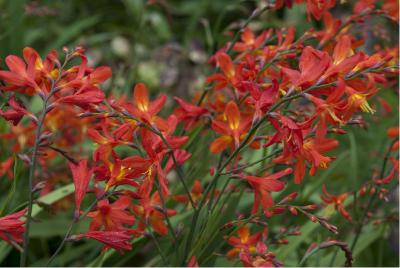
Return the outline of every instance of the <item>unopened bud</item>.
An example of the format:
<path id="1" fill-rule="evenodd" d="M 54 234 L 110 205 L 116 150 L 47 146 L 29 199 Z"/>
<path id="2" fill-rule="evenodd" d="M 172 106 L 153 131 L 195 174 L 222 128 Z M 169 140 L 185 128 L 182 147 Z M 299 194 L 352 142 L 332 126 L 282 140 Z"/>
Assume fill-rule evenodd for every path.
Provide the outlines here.
<path id="1" fill-rule="evenodd" d="M 276 241 L 278 245 L 279 244 L 287 244 L 290 242 L 286 239 L 281 239 Z"/>
<path id="2" fill-rule="evenodd" d="M 296 208 L 289 206 L 288 207 L 289 211 L 294 215 L 297 215 L 298 213 Z"/>

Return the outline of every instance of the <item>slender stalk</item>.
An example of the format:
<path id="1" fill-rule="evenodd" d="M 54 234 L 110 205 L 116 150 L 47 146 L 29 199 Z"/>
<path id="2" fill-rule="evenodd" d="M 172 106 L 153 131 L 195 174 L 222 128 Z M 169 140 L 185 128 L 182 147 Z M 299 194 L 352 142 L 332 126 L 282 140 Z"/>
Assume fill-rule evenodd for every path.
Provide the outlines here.
<path id="1" fill-rule="evenodd" d="M 212 206 L 213 201 L 212 197 L 216 196 L 215 195 L 215 192 L 217 187 L 217 183 L 213 185 L 211 195 L 210 194 L 210 199 L 208 203 L 208 211 L 210 211 Z M 221 166 L 223 160 L 224 154 L 225 153 L 221 153 L 219 158 L 218 162 L 217 171 Z"/>
<path id="2" fill-rule="evenodd" d="M 149 234 L 153 240 L 154 243 L 164 263 L 164 265 L 169 267 L 170 266 L 168 262 L 166 257 L 163 252 L 158 241 L 158 240 L 154 234 L 150 229 L 149 225 L 147 224 L 146 223 L 146 227 L 148 230 Z"/>
<path id="3" fill-rule="evenodd" d="M 171 222 L 167 213 L 167 209 L 165 200 L 163 196 L 162 191 L 158 183 L 155 183 L 156 185 L 157 190 L 159 194 L 161 200 L 163 213 L 165 217 L 169 231 L 174 240 L 175 248 L 177 245 L 178 241 L 174 230 Z"/>
<path id="4" fill-rule="evenodd" d="M 191 195 L 191 193 L 187 185 L 186 184 L 183 172 L 176 159 L 173 151 L 170 145 L 164 136 L 160 131 L 156 131 L 155 133 L 161 138 L 163 142 L 171 152 L 171 157 L 174 163 L 174 165 L 178 175 L 178 177 L 182 184 L 188 197 L 192 207 L 193 207 L 194 210 L 196 210 L 196 206 L 194 201 Z"/>
<path id="5" fill-rule="evenodd" d="M 366 218 L 368 214 L 368 212 L 371 207 L 373 202 L 378 194 L 374 193 L 375 194 L 371 195 L 368 201 L 367 205 L 363 214 L 359 222 L 359 227 L 358 225 L 357 231 L 351 246 L 351 251 L 353 251 L 358 241 L 364 226 L 364 221 Z M 388 161 L 392 146 L 398 140 L 396 139 L 391 142 L 391 143 L 388 149 L 385 154 L 382 165 L 379 178 L 383 178 L 386 169 L 387 161 Z"/>
<path id="6" fill-rule="evenodd" d="M 27 266 L 27 262 L 29 247 L 30 238 L 29 236 L 31 225 L 32 220 L 33 196 L 34 195 L 33 188 L 33 184 L 34 176 L 37 164 L 37 155 L 38 151 L 41 141 L 41 130 L 49 107 L 49 103 L 50 99 L 56 91 L 57 89 L 56 85 L 60 80 L 62 76 L 62 71 L 71 58 L 71 55 L 67 54 L 65 58 L 64 63 L 57 69 L 59 70 L 57 79 L 51 79 L 51 87 L 50 91 L 48 95 L 43 97 L 43 107 L 37 123 L 34 145 L 32 151 L 28 181 L 29 190 L 28 199 L 28 206 L 27 217 L 24 236 L 23 241 L 23 251 L 20 258 L 20 266 Z"/>
<path id="7" fill-rule="evenodd" d="M 50 265 L 59 253 L 60 253 L 71 234 L 74 225 L 77 223 L 89 213 L 96 205 L 98 201 L 104 198 L 108 198 L 110 196 L 115 192 L 112 191 L 108 193 L 106 193 L 96 198 L 92 203 L 85 211 L 85 212 L 78 217 L 74 217 L 74 218 L 70 224 L 64 237 L 62 241 L 56 250 L 50 258 L 46 264 L 46 267 L 50 266 Z"/>
<path id="8" fill-rule="evenodd" d="M 41 135 L 41 131 L 47 111 L 48 105 L 49 97 L 46 97 L 44 101 L 42 110 L 38 121 L 35 135 L 35 139 L 32 153 L 32 157 L 30 163 L 30 167 L 28 181 L 29 192 L 28 195 L 28 207 L 26 224 L 23 242 L 23 251 L 21 255 L 20 262 L 20 266 L 27 266 L 27 256 L 28 256 L 30 237 L 29 239 L 30 230 L 32 219 L 33 197 L 34 194 L 33 189 L 33 185 L 34 175 L 37 164 L 37 155 L 39 146 L 41 141 L 40 137 Z"/>
<path id="9" fill-rule="evenodd" d="M 70 224 L 64 237 L 62 241 L 56 250 L 50 258 L 46 264 L 46 267 L 50 266 L 50 265 L 56 257 L 60 252 L 64 246 L 72 231 L 73 227 L 79 220 L 79 218 L 74 218 L 74 219 Z"/>
<path id="10" fill-rule="evenodd" d="M 246 146 L 262 124 L 266 121 L 269 115 L 274 111 L 281 105 L 286 102 L 302 96 L 306 92 L 308 92 L 314 89 L 330 85 L 331 84 L 320 85 L 316 84 L 300 93 L 296 94 L 292 96 L 288 95 L 286 96 L 270 108 L 260 120 L 256 123 L 252 127 L 245 138 L 241 143 L 235 150 L 220 167 L 214 176 L 210 184 L 209 184 L 199 205 L 193 216 L 192 220 L 191 227 L 188 238 L 186 242 L 185 253 L 183 256 L 182 265 L 184 265 L 188 253 L 193 239 L 194 233 L 197 223 L 198 218 L 201 210 L 205 202 L 207 196 L 211 189 L 221 175 L 223 171 L 230 162 L 233 159 L 237 156 L 242 149 Z"/>
<path id="11" fill-rule="evenodd" d="M 241 171 L 242 171 L 247 168 L 251 167 L 265 161 L 265 160 L 270 158 L 273 157 L 283 151 L 280 149 L 279 149 L 266 156 L 265 156 L 258 160 L 253 162 L 239 167 L 231 170 L 227 172 L 223 173 L 220 174 L 223 175 L 227 175 Z"/>

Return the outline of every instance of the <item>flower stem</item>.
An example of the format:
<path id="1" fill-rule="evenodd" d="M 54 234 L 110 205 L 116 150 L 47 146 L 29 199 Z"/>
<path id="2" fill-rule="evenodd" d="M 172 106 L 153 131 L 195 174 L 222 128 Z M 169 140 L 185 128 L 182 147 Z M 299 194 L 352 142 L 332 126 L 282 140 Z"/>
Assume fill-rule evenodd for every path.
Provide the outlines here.
<path id="1" fill-rule="evenodd" d="M 46 97 L 43 104 L 43 108 L 39 119 L 37 125 L 34 144 L 32 153 L 32 157 L 30 163 L 30 167 L 28 181 L 29 186 L 28 203 L 28 207 L 26 225 L 26 229 L 24 234 L 23 245 L 23 251 L 21 255 L 20 262 L 20 266 L 27 266 L 27 260 L 29 248 L 29 244 L 30 240 L 29 236 L 32 219 L 33 197 L 34 193 L 33 189 L 33 185 L 34 175 L 37 163 L 37 156 L 38 150 L 40 143 L 40 137 L 41 131 L 47 111 L 48 105 L 48 97 Z"/>
<path id="2" fill-rule="evenodd" d="M 371 195 L 368 201 L 367 205 L 363 214 L 359 222 L 359 223 L 356 234 L 352 243 L 351 247 L 351 251 L 353 251 L 354 250 L 360 236 L 363 228 L 364 226 L 364 221 L 368 214 L 369 209 L 371 208 L 372 204 L 375 199 L 377 195 L 377 193 L 373 193 L 375 194 Z M 388 161 L 392 146 L 397 140 L 396 138 L 390 145 L 387 151 L 383 160 L 382 167 L 380 173 L 380 179 L 383 177 L 386 169 L 387 161 Z"/>

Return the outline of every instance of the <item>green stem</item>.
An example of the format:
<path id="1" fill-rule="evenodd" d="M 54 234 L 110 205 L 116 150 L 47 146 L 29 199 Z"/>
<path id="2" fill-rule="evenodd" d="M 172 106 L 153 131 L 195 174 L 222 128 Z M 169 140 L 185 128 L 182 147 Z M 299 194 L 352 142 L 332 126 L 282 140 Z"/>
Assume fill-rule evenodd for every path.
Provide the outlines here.
<path id="1" fill-rule="evenodd" d="M 150 229 L 150 228 L 147 223 L 146 226 L 150 235 L 153 240 L 156 247 L 164 263 L 164 265 L 169 267 L 170 266 L 167 260 L 167 259 L 163 253 L 163 252 L 158 241 L 158 240 L 154 234 Z"/>
<path id="2" fill-rule="evenodd" d="M 29 248 L 30 237 L 29 237 L 32 219 L 33 197 L 34 192 L 33 189 L 33 183 L 34 175 L 37 163 L 37 155 L 40 142 L 41 131 L 47 111 L 48 103 L 48 98 L 46 98 L 44 102 L 41 114 L 36 129 L 35 138 L 30 165 L 29 175 L 28 180 L 29 193 L 28 194 L 28 206 L 27 217 L 23 242 L 23 250 L 20 261 L 20 266 L 27 266 L 27 259 Z"/>
<path id="3" fill-rule="evenodd" d="M 359 227 L 358 225 L 357 231 L 351 246 L 351 251 L 353 251 L 358 241 L 362 231 L 364 224 L 363 224 L 368 214 L 369 209 L 371 208 L 372 204 L 375 199 L 377 195 L 377 193 L 372 194 L 369 199 L 365 210 L 359 222 Z M 381 169 L 379 178 L 381 179 L 384 175 L 388 159 L 393 145 L 397 140 L 398 139 L 394 139 L 391 143 L 388 150 L 386 152 L 385 156 L 383 160 L 382 167 Z"/>
<path id="4" fill-rule="evenodd" d="M 50 265 L 59 253 L 60 253 L 71 234 L 74 225 L 76 224 L 90 212 L 96 205 L 98 201 L 104 198 L 107 198 L 113 194 L 113 191 L 106 193 L 96 198 L 93 202 L 85 211 L 85 212 L 78 217 L 74 217 L 74 218 L 68 228 L 66 234 L 65 234 L 63 239 L 56 250 L 50 258 L 46 264 L 46 267 L 50 266 Z"/>

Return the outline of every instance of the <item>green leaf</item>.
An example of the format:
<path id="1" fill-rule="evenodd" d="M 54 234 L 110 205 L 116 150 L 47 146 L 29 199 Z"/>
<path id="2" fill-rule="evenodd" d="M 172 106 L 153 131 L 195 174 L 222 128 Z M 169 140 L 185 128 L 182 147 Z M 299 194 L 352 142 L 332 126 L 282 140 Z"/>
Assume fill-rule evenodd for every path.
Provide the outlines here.
<path id="1" fill-rule="evenodd" d="M 10 202 L 14 195 L 16 188 L 17 180 L 19 179 L 20 173 L 20 161 L 18 157 L 14 156 L 14 161 L 13 176 L 13 180 L 11 188 L 6 198 L 3 202 L 4 202 L 2 207 L 0 211 L 0 215 L 3 215 L 3 212 L 6 210 L 7 206 Z"/>
<path id="2" fill-rule="evenodd" d="M 2 262 L 7 256 L 10 252 L 12 248 L 13 247 L 9 245 L 9 244 L 4 241 L 0 241 L 0 263 L 2 263 Z"/>
<path id="3" fill-rule="evenodd" d="M 60 48 L 66 45 L 73 39 L 80 34 L 86 29 L 91 27 L 98 23 L 100 19 L 100 16 L 93 16 L 80 20 L 69 26 L 62 29 L 62 31 L 60 28 L 60 34 L 58 38 L 54 41 L 50 43 L 46 49 L 46 51 L 50 51 L 52 49 L 56 48 Z"/>
<path id="4" fill-rule="evenodd" d="M 49 205 L 51 205 L 69 195 L 73 193 L 75 189 L 73 183 L 71 183 L 47 194 L 47 195 L 41 197 L 36 201 L 40 204 Z M 34 217 L 38 215 L 43 209 L 43 206 L 39 206 L 38 204 L 34 204 L 32 211 L 32 216 Z"/>

